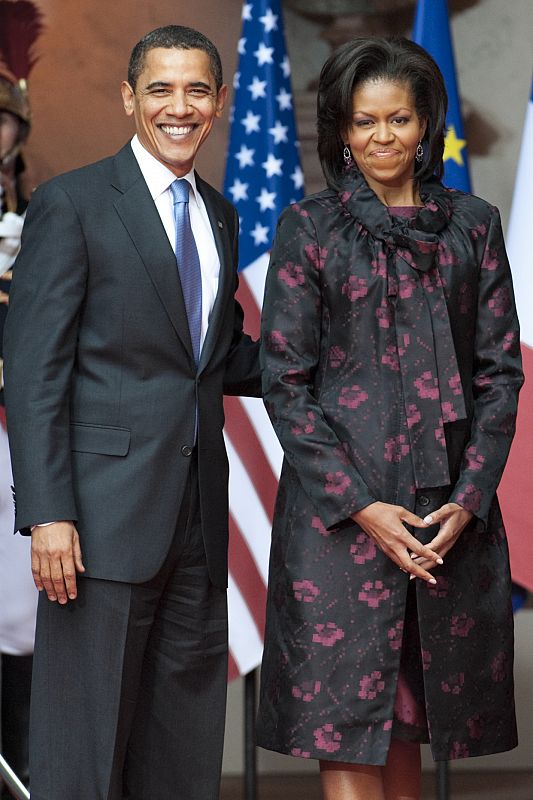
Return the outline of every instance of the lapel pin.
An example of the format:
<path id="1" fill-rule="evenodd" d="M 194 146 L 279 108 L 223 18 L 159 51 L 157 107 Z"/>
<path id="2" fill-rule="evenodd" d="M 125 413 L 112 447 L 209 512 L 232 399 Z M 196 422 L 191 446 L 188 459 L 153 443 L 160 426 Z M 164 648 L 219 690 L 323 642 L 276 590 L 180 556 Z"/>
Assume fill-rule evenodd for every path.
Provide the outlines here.
<path id="1" fill-rule="evenodd" d="M 223 225 L 222 221 L 218 220 L 218 227 L 221 229 L 223 229 L 224 225 Z"/>

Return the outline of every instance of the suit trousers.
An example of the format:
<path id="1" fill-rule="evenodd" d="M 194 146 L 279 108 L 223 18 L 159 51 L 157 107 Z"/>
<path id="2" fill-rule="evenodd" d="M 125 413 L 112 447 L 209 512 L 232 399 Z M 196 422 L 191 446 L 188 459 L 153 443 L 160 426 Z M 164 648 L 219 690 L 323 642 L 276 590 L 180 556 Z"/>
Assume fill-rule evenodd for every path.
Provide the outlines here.
<path id="1" fill-rule="evenodd" d="M 197 464 L 193 453 L 190 476 L 171 549 L 157 576 L 143 584 L 131 584 L 80 577 L 77 599 L 62 607 L 40 594 L 33 677 L 30 738 L 30 776 L 32 800 L 216 800 L 219 796 L 225 714 L 227 671 L 227 594 L 209 581 L 200 521 Z"/>

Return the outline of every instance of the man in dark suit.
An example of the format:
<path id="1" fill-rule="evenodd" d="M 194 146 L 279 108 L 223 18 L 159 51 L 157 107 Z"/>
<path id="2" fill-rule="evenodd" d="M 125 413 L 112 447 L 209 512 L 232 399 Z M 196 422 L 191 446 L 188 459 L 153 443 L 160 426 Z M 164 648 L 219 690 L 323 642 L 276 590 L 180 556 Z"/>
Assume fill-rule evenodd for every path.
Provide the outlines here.
<path id="1" fill-rule="evenodd" d="M 242 332 L 242 312 L 235 300 L 238 222 L 234 208 L 194 172 L 194 159 L 226 100 L 218 51 L 201 33 L 175 25 L 148 33 L 134 48 L 122 94 L 126 113 L 135 119 L 136 135 L 116 156 L 61 176 L 38 188 L 29 205 L 20 257 L 16 263 L 5 339 L 7 412 L 16 488 L 16 527 L 32 533 L 32 570 L 40 595 L 33 686 L 30 765 L 32 800 L 215 800 L 218 796 L 224 720 L 227 653 L 226 588 L 227 566 L 227 461 L 223 439 L 223 394 L 259 394 L 258 347 Z M 179 217 L 175 206 L 188 200 L 188 213 Z"/>

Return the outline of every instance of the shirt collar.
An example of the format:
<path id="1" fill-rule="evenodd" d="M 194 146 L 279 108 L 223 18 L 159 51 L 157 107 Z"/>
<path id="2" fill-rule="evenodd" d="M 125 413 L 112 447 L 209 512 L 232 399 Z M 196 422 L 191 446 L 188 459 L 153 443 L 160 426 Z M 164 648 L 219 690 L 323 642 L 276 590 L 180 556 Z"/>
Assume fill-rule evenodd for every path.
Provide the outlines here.
<path id="1" fill-rule="evenodd" d="M 172 171 L 152 155 L 142 144 L 136 133 L 131 141 L 131 147 L 149 191 L 154 201 L 162 194 L 168 190 L 171 184 L 176 178 Z M 195 176 L 194 168 L 181 177 L 188 181 L 192 188 L 195 200 L 198 204 L 198 193 Z"/>

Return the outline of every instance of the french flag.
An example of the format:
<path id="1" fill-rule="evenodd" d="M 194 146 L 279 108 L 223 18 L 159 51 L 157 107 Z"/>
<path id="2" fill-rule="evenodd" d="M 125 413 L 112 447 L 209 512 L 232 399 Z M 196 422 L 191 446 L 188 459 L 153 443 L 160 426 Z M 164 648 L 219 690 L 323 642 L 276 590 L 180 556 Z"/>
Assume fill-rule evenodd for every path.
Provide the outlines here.
<path id="1" fill-rule="evenodd" d="M 533 256 L 531 238 L 533 230 L 533 205 L 531 201 L 531 188 L 533 184 L 533 86 L 528 104 L 507 237 L 507 249 L 512 270 L 516 301 L 521 330 L 522 353 L 526 379 L 520 398 L 516 435 L 498 494 L 501 503 L 510 545 L 512 575 L 515 582 L 533 591 L 533 525 L 529 505 L 533 492 Z"/>

